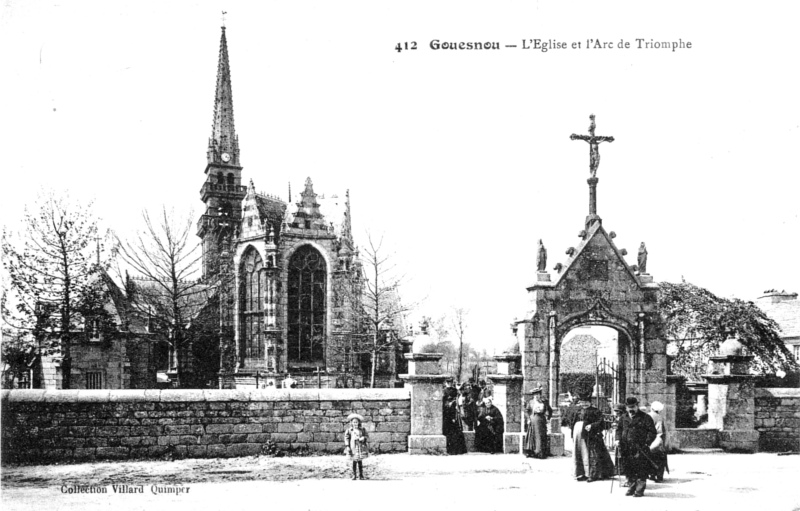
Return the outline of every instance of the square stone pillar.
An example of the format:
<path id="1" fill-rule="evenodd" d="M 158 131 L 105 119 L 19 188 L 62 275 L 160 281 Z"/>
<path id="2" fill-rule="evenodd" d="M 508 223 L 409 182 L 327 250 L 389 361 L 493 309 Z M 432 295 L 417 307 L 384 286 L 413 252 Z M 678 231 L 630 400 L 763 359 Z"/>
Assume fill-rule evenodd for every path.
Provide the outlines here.
<path id="1" fill-rule="evenodd" d="M 411 389 L 411 433 L 408 438 L 409 453 L 413 455 L 418 454 L 446 454 L 446 439 L 443 433 L 443 386 L 448 376 L 439 374 L 439 361 L 443 355 L 438 353 L 408 353 L 403 356 L 408 362 L 408 374 L 398 375 Z"/>
<path id="2" fill-rule="evenodd" d="M 522 355 L 502 355 L 493 357 L 497 361 L 498 373 L 486 376 L 493 385 L 493 403 L 500 411 L 503 416 L 505 427 L 503 443 L 503 452 L 517 454 L 521 452 L 522 440 L 523 433 L 522 428 L 524 411 L 523 406 L 522 386 L 524 377 L 518 372 Z"/>
<path id="3" fill-rule="evenodd" d="M 740 371 L 744 373 L 752 356 L 729 355 L 721 357 L 711 357 L 712 361 L 721 365 L 723 374 L 703 375 L 708 383 L 708 413 L 709 425 L 719 430 L 719 439 L 720 447 L 728 451 L 758 452 L 760 432 L 755 429 L 755 405 L 754 376 L 745 374 L 734 374 Z"/>

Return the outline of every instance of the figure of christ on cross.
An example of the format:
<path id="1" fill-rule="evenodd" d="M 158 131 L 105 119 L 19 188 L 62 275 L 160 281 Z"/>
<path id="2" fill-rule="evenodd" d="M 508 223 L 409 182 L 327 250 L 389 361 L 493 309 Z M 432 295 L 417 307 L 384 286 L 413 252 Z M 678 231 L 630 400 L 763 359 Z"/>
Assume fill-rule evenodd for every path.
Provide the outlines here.
<path id="1" fill-rule="evenodd" d="M 570 137 L 571 140 L 583 140 L 590 144 L 590 169 L 591 177 L 595 178 L 600 159 L 599 150 L 599 144 L 602 142 L 614 142 L 614 137 L 608 136 L 595 136 L 595 115 L 591 113 L 590 120 L 589 135 L 582 135 L 572 134 Z"/>

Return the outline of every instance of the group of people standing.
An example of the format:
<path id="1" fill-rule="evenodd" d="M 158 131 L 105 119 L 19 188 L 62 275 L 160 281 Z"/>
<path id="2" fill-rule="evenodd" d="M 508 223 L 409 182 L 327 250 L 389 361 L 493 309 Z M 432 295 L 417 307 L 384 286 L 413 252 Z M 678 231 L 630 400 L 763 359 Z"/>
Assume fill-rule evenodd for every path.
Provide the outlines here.
<path id="1" fill-rule="evenodd" d="M 592 404 L 589 396 L 582 396 L 565 410 L 560 425 L 569 427 L 571 432 L 574 474 L 576 480 L 589 482 L 610 478 L 616 473 L 626 476 L 627 496 L 642 497 L 649 477 L 659 483 L 668 469 L 666 449 L 666 429 L 662 416 L 663 404 L 657 401 L 651 402 L 649 414 L 641 411 L 637 397 L 628 397 L 624 405 L 616 405 L 614 422 L 607 421 L 602 412 Z M 467 450 L 464 431 L 475 431 L 476 451 L 492 453 L 503 453 L 504 420 L 501 412 L 492 404 L 491 391 L 484 386 L 467 382 L 458 387 L 446 386 L 443 395 L 443 433 L 446 438 L 447 453 L 453 455 L 465 454 Z M 522 449 L 527 457 L 544 458 L 550 456 L 547 432 L 547 424 L 554 412 L 540 387 L 531 391 L 532 396 L 526 407 L 527 425 Z M 368 433 L 363 425 L 364 417 L 352 412 L 347 418 L 348 424 L 344 437 L 345 453 L 352 463 L 352 479 L 364 479 L 362 460 L 369 456 Z M 615 445 L 616 463 L 612 460 L 605 443 L 604 432 L 611 427 L 615 427 Z"/>
<path id="2" fill-rule="evenodd" d="M 628 397 L 624 405 L 616 405 L 614 423 L 609 424 L 599 409 L 592 405 L 589 397 L 581 397 L 577 405 L 570 406 L 566 411 L 561 424 L 570 428 L 573 445 L 574 476 L 576 480 L 590 482 L 611 477 L 616 473 L 626 477 L 627 496 L 641 497 L 644 493 L 648 478 L 659 482 L 663 480 L 664 473 L 668 468 L 666 449 L 666 430 L 664 421 L 660 414 L 664 405 L 656 400 L 651 404 L 649 413 L 641 411 L 637 397 Z M 612 460 L 605 443 L 603 433 L 613 424 L 615 431 L 615 445 L 616 463 Z"/>
<path id="3" fill-rule="evenodd" d="M 495 407 L 492 400 L 491 391 L 482 379 L 476 385 L 473 378 L 457 387 L 451 386 L 445 387 L 443 401 L 443 433 L 447 441 L 447 454 L 463 454 L 467 452 L 466 442 L 463 431 L 475 431 L 475 451 L 494 454 L 503 452 L 504 419 L 499 409 Z"/>

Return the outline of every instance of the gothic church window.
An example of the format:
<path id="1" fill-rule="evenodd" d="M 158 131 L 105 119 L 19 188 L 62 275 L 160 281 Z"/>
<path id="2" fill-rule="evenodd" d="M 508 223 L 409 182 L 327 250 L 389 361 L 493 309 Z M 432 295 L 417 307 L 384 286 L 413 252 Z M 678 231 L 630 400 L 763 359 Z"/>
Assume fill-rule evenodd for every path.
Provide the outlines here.
<path id="1" fill-rule="evenodd" d="M 291 258 L 289 263 L 288 298 L 288 340 L 287 345 L 289 362 L 312 364 L 322 362 L 324 357 L 324 348 L 326 313 L 326 281 L 327 273 L 326 264 L 321 254 L 311 246 L 307 245 L 298 249 Z"/>
<path id="2" fill-rule="evenodd" d="M 242 289 L 240 305 L 242 312 L 242 334 L 244 341 L 246 358 L 262 358 L 264 354 L 263 347 L 263 335 L 262 328 L 265 309 L 265 299 L 266 277 L 260 255 L 255 250 L 251 249 L 244 258 L 241 269 L 242 273 Z"/>

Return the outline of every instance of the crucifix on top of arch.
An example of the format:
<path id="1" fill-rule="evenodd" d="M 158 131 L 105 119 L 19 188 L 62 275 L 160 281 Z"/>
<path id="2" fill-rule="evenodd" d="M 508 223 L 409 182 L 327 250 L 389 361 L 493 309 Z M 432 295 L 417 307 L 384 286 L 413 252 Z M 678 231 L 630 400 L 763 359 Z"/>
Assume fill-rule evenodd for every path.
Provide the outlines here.
<path id="1" fill-rule="evenodd" d="M 572 134 L 570 137 L 571 140 L 582 140 L 587 142 L 590 147 L 590 169 L 591 177 L 595 178 L 600 159 L 599 150 L 599 144 L 603 142 L 614 142 L 614 136 L 595 136 L 595 115 L 591 113 L 590 120 L 589 135 L 582 135 Z"/>

